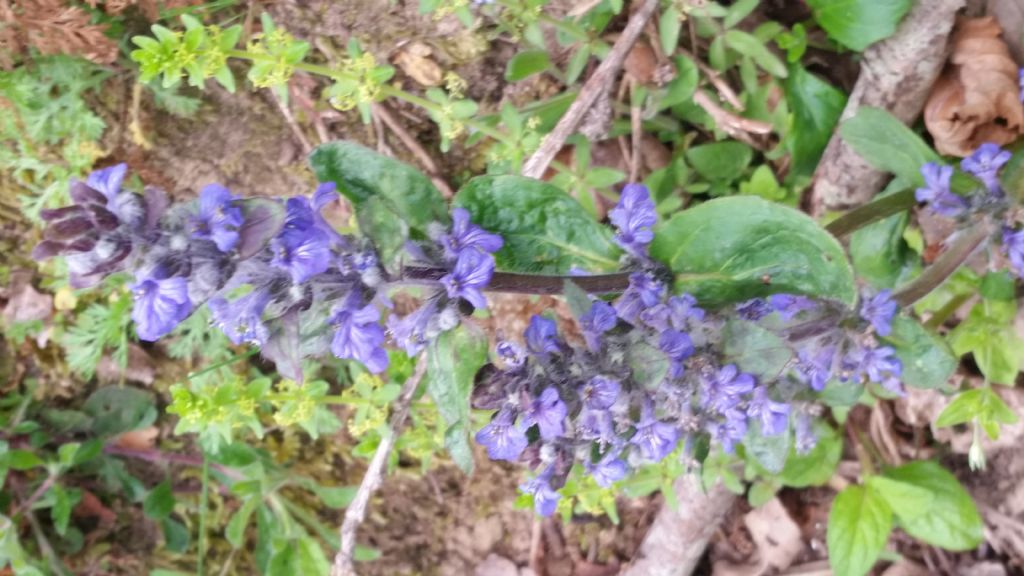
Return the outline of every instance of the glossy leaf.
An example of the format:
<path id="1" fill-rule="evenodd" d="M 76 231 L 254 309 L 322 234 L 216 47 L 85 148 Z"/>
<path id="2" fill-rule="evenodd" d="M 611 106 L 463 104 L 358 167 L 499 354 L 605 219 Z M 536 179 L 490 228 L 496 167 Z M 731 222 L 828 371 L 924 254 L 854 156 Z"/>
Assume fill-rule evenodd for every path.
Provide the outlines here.
<path id="1" fill-rule="evenodd" d="M 318 146 L 308 158 L 319 182 L 335 182 L 339 191 L 354 203 L 361 222 L 372 222 L 382 228 L 384 218 L 389 215 L 405 224 L 410 232 L 418 237 L 426 237 L 428 225 L 435 222 L 447 223 L 449 219 L 444 198 L 428 178 L 417 169 L 352 142 L 337 141 Z M 364 218 L 362 212 L 369 198 L 377 198 L 370 217 Z M 383 235 L 395 232 L 395 226 L 390 226 L 381 231 L 375 241 L 383 239 Z"/>
<path id="2" fill-rule="evenodd" d="M 621 251 L 613 242 L 611 230 L 592 219 L 577 201 L 553 185 L 536 180 L 517 176 L 480 176 L 469 181 L 456 195 L 454 203 L 470 211 L 474 223 L 503 237 L 505 245 L 496 255 L 498 269 L 506 271 L 540 273 L 568 273 L 574 266 L 589 271 L 613 271 L 618 269 L 618 262 Z"/>
<path id="3" fill-rule="evenodd" d="M 855 51 L 862 51 L 872 44 L 890 36 L 895 32 L 900 21 L 909 10 L 913 0 L 807 0 L 807 5 L 813 10 L 815 19 L 832 38 Z"/>
<path id="4" fill-rule="evenodd" d="M 827 542 L 830 564 L 836 576 L 863 576 L 872 568 L 884 547 L 892 528 L 892 512 L 885 500 L 878 494 L 868 487 L 854 485 L 846 488 L 834 499 L 829 517 L 827 533 Z"/>
<path id="5" fill-rule="evenodd" d="M 680 213 L 657 228 L 650 252 L 653 257 L 668 265 L 676 275 L 675 292 L 690 292 L 700 301 L 710 306 L 722 305 L 777 293 L 794 293 L 829 299 L 852 305 L 856 298 L 852 271 L 838 242 L 803 213 L 756 197 L 740 196 L 712 200 Z"/>

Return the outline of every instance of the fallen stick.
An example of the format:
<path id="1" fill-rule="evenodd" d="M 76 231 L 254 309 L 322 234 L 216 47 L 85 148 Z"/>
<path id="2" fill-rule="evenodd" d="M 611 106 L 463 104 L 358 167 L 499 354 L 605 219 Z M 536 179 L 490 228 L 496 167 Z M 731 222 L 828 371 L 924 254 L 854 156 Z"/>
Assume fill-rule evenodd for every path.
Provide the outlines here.
<path id="1" fill-rule="evenodd" d="M 626 27 L 606 57 L 581 89 L 576 99 L 552 131 L 543 140 L 539 147 L 523 166 L 522 175 L 528 177 L 539 179 L 568 139 L 576 130 L 586 114 L 592 107 L 600 95 L 605 94 L 621 67 L 626 56 L 637 40 L 659 4 L 659 0 L 644 0 L 643 4 L 631 17 Z"/>
<path id="2" fill-rule="evenodd" d="M 965 5 L 965 0 L 930 0 L 917 2 L 902 22 L 894 35 L 869 47 L 864 53 L 860 74 L 840 120 L 851 118 L 861 106 L 879 107 L 888 111 L 905 124 L 909 124 L 919 117 L 930 89 L 943 68 L 947 55 L 947 42 L 958 10 Z M 809 205 L 812 214 L 820 215 L 829 210 L 845 209 L 867 202 L 882 188 L 888 176 L 872 167 L 841 139 L 839 132 L 834 132 L 817 168 Z"/>
<path id="3" fill-rule="evenodd" d="M 352 502 L 347 508 L 340 531 L 340 546 L 334 560 L 331 576 L 356 576 L 353 565 L 353 560 L 356 544 L 356 535 L 359 527 L 365 518 L 370 499 L 381 483 L 388 458 L 398 436 L 407 419 L 412 398 L 426 371 L 427 363 L 425 353 L 419 360 L 413 373 L 404 383 L 399 395 L 392 405 L 393 411 L 389 425 L 388 433 L 383 436 L 372 458 L 362 481 Z"/>
<path id="4" fill-rule="evenodd" d="M 677 479 L 674 486 L 679 506 L 674 510 L 664 505 L 649 530 L 632 562 L 618 576 L 686 576 L 692 572 L 700 560 L 708 543 L 736 499 L 736 495 L 726 489 L 720 482 L 705 493 L 698 474 L 687 473 Z"/>

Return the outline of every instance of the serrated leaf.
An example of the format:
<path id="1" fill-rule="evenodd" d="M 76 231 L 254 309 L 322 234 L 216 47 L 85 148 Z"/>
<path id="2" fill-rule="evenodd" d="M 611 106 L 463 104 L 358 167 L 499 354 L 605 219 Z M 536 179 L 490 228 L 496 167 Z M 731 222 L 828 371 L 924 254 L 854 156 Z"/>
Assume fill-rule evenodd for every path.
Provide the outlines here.
<path id="1" fill-rule="evenodd" d="M 910 535 L 929 544 L 950 550 L 959 551 L 972 550 L 984 540 L 984 525 L 971 497 L 954 476 L 937 463 L 926 461 L 918 461 L 885 471 L 885 477 L 929 491 L 933 496 L 932 503 L 923 514 L 908 518 L 900 516 L 899 524 Z"/>
<path id="2" fill-rule="evenodd" d="M 860 486 L 849 486 L 835 497 L 829 517 L 827 533 L 827 542 L 830 565 L 837 576 L 862 576 L 872 568 L 884 547 L 892 528 L 892 512 L 885 500 L 871 489 Z"/>
<path id="3" fill-rule="evenodd" d="M 471 213 L 473 222 L 487 230 L 502 235 L 505 245 L 495 256 L 498 268 L 507 271 L 542 273 L 568 273 L 574 266 L 590 271 L 612 271 L 618 269 L 621 250 L 613 243 L 611 230 L 594 220 L 575 199 L 553 185 L 533 179 L 516 176 L 480 176 L 469 181 L 456 195 L 454 204 L 466 208 Z"/>
<path id="4" fill-rule="evenodd" d="M 704 305 L 717 306 L 776 293 L 801 294 L 834 300 L 852 306 L 856 298 L 852 271 L 840 244 L 808 216 L 798 211 L 751 196 L 717 198 L 679 213 L 656 229 L 650 252 L 653 257 L 669 266 L 676 275 L 675 291 L 692 293 Z"/>

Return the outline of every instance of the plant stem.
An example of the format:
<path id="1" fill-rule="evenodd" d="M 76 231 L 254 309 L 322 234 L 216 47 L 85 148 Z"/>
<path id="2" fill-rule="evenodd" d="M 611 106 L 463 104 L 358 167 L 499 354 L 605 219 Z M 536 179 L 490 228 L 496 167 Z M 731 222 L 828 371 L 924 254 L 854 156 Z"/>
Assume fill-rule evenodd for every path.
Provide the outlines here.
<path id="1" fill-rule="evenodd" d="M 220 368 L 250 357 L 260 352 L 259 349 L 253 349 L 242 353 L 238 354 L 230 358 L 207 367 L 200 371 L 188 374 L 187 379 L 191 380 Z"/>
<path id="2" fill-rule="evenodd" d="M 199 514 L 199 528 L 197 570 L 197 576 L 204 576 L 204 560 L 206 553 L 207 542 L 206 541 L 206 527 L 208 510 L 209 492 L 209 460 L 204 451 L 203 456 L 201 472 L 201 488 Z"/>
<path id="3" fill-rule="evenodd" d="M 586 276 L 558 275 L 537 275 L 496 272 L 487 287 L 487 291 L 526 294 L 563 294 L 565 281 L 570 280 L 586 292 L 593 294 L 602 294 L 623 292 L 628 286 L 630 273 L 626 272 Z M 406 268 L 403 272 L 400 282 L 424 283 L 433 284 L 449 272 L 438 268 Z"/>
<path id="4" fill-rule="evenodd" d="M 837 237 L 842 237 L 879 220 L 911 208 L 916 204 L 915 191 L 911 189 L 906 189 L 877 199 L 869 203 L 860 206 L 846 213 L 826 226 L 826 230 Z"/>
<path id="5" fill-rule="evenodd" d="M 893 298 L 903 307 L 908 307 L 925 296 L 940 285 L 964 263 L 984 241 L 990 237 L 993 231 L 993 225 L 985 219 L 963 233 L 939 257 L 914 280 L 896 291 Z"/>
<path id="6" fill-rule="evenodd" d="M 959 294 L 952 298 L 929 318 L 924 324 L 925 327 L 931 329 L 937 329 L 942 326 L 949 317 L 964 304 L 974 296 L 971 294 Z"/>

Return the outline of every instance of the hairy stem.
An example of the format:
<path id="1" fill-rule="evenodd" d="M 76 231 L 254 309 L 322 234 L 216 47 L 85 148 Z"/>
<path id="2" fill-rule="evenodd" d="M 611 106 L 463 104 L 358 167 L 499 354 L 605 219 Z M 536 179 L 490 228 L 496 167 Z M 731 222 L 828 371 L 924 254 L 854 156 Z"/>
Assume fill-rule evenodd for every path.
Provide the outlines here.
<path id="1" fill-rule="evenodd" d="M 494 292 L 555 295 L 563 293 L 565 280 L 570 280 L 587 293 L 595 294 L 622 293 L 629 286 L 629 272 L 585 276 L 559 275 L 537 275 L 500 272 L 495 272 L 486 290 Z M 401 282 L 434 284 L 447 274 L 447 270 L 436 268 L 407 268 L 402 272 Z"/>
<path id="2" fill-rule="evenodd" d="M 918 301 L 940 285 L 960 267 L 993 232 L 993 226 L 991 222 L 985 220 L 961 234 L 944 253 L 940 255 L 931 266 L 927 268 L 914 280 L 896 291 L 894 298 L 901 306 L 907 307 Z"/>
<path id="3" fill-rule="evenodd" d="M 399 396 L 393 404 L 393 412 L 388 429 L 383 435 L 354 498 L 346 511 L 340 531 L 340 541 L 339 550 L 334 559 L 331 576 L 355 576 L 353 565 L 353 557 L 356 546 L 356 535 L 358 528 L 365 518 L 370 499 L 381 483 L 389 455 L 408 416 L 411 400 L 426 372 L 427 363 L 423 354 L 419 359 L 414 372 L 404 383 Z"/>
<path id="4" fill-rule="evenodd" d="M 899 213 L 916 205 L 915 190 L 908 189 L 885 196 L 851 210 L 826 226 L 826 230 L 837 237 L 842 237 L 879 220 Z"/>

